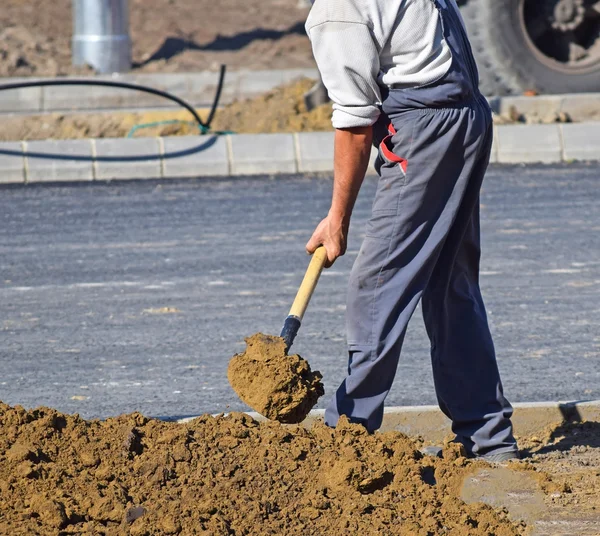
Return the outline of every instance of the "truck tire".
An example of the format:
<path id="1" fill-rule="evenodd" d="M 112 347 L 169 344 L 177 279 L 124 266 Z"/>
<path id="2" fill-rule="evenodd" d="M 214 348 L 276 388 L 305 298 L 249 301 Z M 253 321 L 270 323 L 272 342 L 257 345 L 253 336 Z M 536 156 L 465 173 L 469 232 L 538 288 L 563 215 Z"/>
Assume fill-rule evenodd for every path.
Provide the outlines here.
<path id="1" fill-rule="evenodd" d="M 464 0 L 458 2 L 469 34 L 479 70 L 482 92 L 487 95 L 521 94 L 527 91 L 543 93 L 571 93 L 600 91 L 600 5 L 594 0 Z"/>

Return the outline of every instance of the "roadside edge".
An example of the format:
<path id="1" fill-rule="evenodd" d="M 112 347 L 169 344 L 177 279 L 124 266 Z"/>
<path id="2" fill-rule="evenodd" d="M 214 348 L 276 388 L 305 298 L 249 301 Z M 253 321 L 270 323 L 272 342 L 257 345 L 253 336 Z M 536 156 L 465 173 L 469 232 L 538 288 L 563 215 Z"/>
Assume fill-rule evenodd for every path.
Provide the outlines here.
<path id="1" fill-rule="evenodd" d="M 101 181 L 147 179 L 195 178 L 220 176 L 229 177 L 263 174 L 284 174 L 308 172 L 333 172 L 334 132 L 303 132 L 295 133 L 214 135 L 156 138 L 114 138 L 67 140 L 53 140 L 30 142 L 0 142 L 0 184 L 76 181 Z M 553 164 L 580 161 L 600 161 L 600 123 L 590 123 L 541 125 L 496 125 L 496 140 L 491 158 L 491 163 L 512 164 L 537 163 Z M 374 174 L 374 162 L 378 152 L 373 148 L 369 172 Z"/>

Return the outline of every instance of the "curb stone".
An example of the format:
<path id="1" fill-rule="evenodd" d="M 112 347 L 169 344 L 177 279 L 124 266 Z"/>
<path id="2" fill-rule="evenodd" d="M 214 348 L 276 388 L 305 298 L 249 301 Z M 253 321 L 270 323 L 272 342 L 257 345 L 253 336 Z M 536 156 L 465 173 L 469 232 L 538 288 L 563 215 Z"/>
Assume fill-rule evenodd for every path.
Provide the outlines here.
<path id="1" fill-rule="evenodd" d="M 560 129 L 556 123 L 555 125 L 505 125 L 497 129 L 497 140 L 498 162 L 505 163 L 532 163 L 536 162 L 547 163 L 563 162 Z"/>
<path id="2" fill-rule="evenodd" d="M 514 408 L 513 423 L 517 437 L 540 435 L 550 427 L 554 427 L 566 423 L 574 423 L 588 421 L 600 422 L 600 401 L 590 401 L 588 402 L 561 402 L 519 403 L 513 404 Z M 437 406 L 386 407 L 381 432 L 398 431 L 411 436 L 421 436 L 424 441 L 435 443 L 440 442 L 451 433 L 450 422 L 442 413 Z M 313 410 L 302 424 L 308 428 L 316 422 L 323 422 L 324 410 Z M 164 419 L 183 423 L 189 422 L 198 417 Z M 260 421 L 267 420 L 257 413 L 249 412 L 250 416 Z"/>
<path id="3" fill-rule="evenodd" d="M 176 137 L 158 138 L 163 148 L 161 155 L 162 161 L 162 176 L 170 178 L 188 178 L 202 170 L 202 176 L 230 176 L 230 156 L 228 136 L 207 136 L 203 138 L 195 137 Z"/>
<path id="4" fill-rule="evenodd" d="M 25 182 L 89 181 L 93 180 L 93 164 L 92 143 L 88 138 L 78 140 L 61 140 L 33 141 L 24 143 L 24 163 Z M 129 172 L 134 172 L 133 167 Z"/>
<path id="5" fill-rule="evenodd" d="M 563 158 L 567 161 L 576 160 L 596 160 L 600 159 L 600 145 L 599 141 L 600 135 L 600 129 L 594 128 L 596 125 L 592 123 L 575 123 L 560 125 L 562 137 Z"/>
<path id="6" fill-rule="evenodd" d="M 0 183 L 4 184 L 17 183 L 24 183 L 26 179 L 25 172 L 25 159 L 23 153 L 23 142 L 2 142 L 0 145 Z"/>
<path id="7" fill-rule="evenodd" d="M 557 114 L 567 114 L 573 122 L 600 121 L 600 93 L 582 93 L 580 94 L 544 95 L 529 97 L 523 96 L 501 97 L 494 97 L 488 98 L 492 110 L 499 115 L 509 115 L 513 109 L 521 114 L 543 118 Z"/>
<path id="8" fill-rule="evenodd" d="M 182 137 L 58 140 L 0 143 L 0 184 L 73 181 L 190 178 L 263 174 L 284 174 L 308 172 L 333 172 L 334 132 L 314 132 L 289 134 L 242 134 L 222 136 L 190 136 Z M 537 125 L 512 125 L 496 126 L 496 141 L 492 150 L 491 163 L 558 163 L 576 160 L 600 161 L 600 123 Z M 373 165 L 378 150 L 372 149 L 369 173 L 374 173 Z"/>
<path id="9" fill-rule="evenodd" d="M 129 179 L 132 173 L 137 173 L 137 178 L 156 179 L 161 178 L 162 174 L 161 168 L 160 147 L 158 138 L 134 138 L 125 143 L 119 138 L 90 139 L 94 150 L 94 179 L 100 180 Z"/>
<path id="10" fill-rule="evenodd" d="M 146 93 L 124 89 L 99 86 L 45 86 L 1 91 L 0 96 L 0 113 L 28 112 L 33 113 L 75 111 L 130 109 L 154 107 L 167 108 L 176 108 L 178 105 L 163 98 Z M 126 82 L 150 87 L 170 92 L 197 107 L 212 106 L 219 77 L 218 72 L 203 71 L 198 73 L 178 73 L 164 74 L 156 73 L 112 75 L 85 77 L 91 79 Z M 303 77 L 315 79 L 318 75 L 317 69 L 302 69 L 266 70 L 253 71 L 247 70 L 227 71 L 220 102 L 226 104 L 236 100 L 243 100 L 260 95 L 278 86 Z M 53 80 L 55 78 L 24 78 L 2 78 L 1 82 L 6 84 L 27 81 Z"/>

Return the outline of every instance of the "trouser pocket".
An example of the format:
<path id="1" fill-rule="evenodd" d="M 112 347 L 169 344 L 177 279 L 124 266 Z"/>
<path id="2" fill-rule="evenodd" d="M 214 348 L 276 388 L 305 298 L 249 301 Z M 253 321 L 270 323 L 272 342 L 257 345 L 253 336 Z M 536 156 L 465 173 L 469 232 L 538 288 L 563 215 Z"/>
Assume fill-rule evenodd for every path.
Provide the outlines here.
<path id="1" fill-rule="evenodd" d="M 391 122 L 388 127 L 388 135 L 384 137 L 379 146 L 379 153 L 384 162 L 392 166 L 397 165 L 405 175 L 407 173 L 408 163 L 407 159 L 395 153 L 394 148 L 393 137 L 398 133 Z"/>

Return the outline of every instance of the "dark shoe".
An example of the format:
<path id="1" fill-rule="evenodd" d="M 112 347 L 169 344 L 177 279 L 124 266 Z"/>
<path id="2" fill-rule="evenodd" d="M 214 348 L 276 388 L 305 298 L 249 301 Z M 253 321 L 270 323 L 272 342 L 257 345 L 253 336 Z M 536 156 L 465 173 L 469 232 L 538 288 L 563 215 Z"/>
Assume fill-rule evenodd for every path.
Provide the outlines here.
<path id="1" fill-rule="evenodd" d="M 508 451 L 510 452 L 493 453 L 493 452 L 480 456 L 475 456 L 476 459 L 480 459 L 493 464 L 497 463 L 500 464 L 515 460 L 519 460 L 520 456 L 518 451 Z"/>
<path id="2" fill-rule="evenodd" d="M 467 456 L 472 459 L 479 459 L 493 464 L 498 463 L 505 463 L 514 460 L 519 460 L 520 456 L 518 451 L 511 451 L 507 452 L 496 453 L 492 452 L 480 456 L 471 454 Z M 443 448 L 440 446 L 428 446 L 419 450 L 423 455 L 428 456 L 442 458 L 443 456 Z"/>

